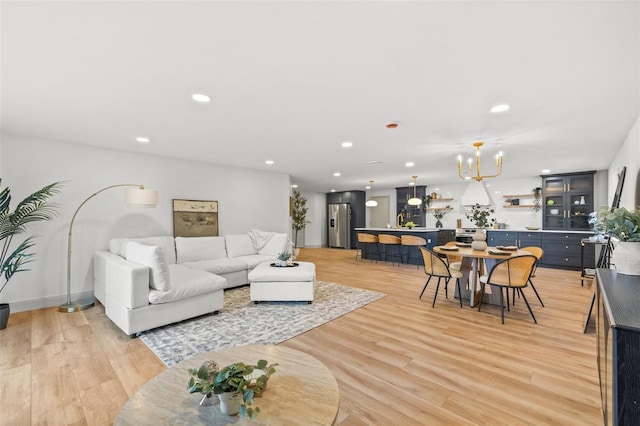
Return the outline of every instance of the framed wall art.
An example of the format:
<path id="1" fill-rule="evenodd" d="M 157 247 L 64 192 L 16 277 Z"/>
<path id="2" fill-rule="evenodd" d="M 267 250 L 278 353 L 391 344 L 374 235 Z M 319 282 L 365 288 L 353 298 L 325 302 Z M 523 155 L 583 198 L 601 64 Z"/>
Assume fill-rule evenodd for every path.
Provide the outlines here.
<path id="1" fill-rule="evenodd" d="M 218 219 L 218 201 L 195 200 L 173 199 L 173 213 L 174 237 L 190 237 L 219 236 Z"/>

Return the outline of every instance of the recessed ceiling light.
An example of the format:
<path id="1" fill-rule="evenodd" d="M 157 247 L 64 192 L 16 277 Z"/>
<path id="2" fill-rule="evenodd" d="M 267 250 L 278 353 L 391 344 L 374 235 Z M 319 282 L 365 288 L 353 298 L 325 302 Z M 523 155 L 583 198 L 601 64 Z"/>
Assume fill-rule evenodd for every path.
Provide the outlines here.
<path id="1" fill-rule="evenodd" d="M 365 189 L 369 190 L 370 188 L 371 190 L 371 186 L 367 185 L 366 187 L 365 185 Z"/>
<path id="2" fill-rule="evenodd" d="M 336 191 L 335 189 L 331 189 L 332 194 L 333 192 L 337 192 Z"/>
<path id="3" fill-rule="evenodd" d="M 496 105 L 491 108 L 490 111 L 493 113 L 497 113 L 509 111 L 510 107 L 508 104 L 499 104 L 501 105 Z"/>
<path id="4" fill-rule="evenodd" d="M 341 175 L 341 174 L 342 173 L 336 172 L 332 175 L 336 177 L 342 176 Z"/>
<path id="5" fill-rule="evenodd" d="M 298 188 L 298 185 L 297 184 L 293 184 L 292 187 L 293 188 Z"/>
<path id="6" fill-rule="evenodd" d="M 344 148 L 351 148 L 353 145 L 354 144 L 350 141 L 346 141 L 342 142 L 341 146 Z"/>
<path id="7" fill-rule="evenodd" d="M 136 140 L 137 142 L 144 143 L 149 143 L 150 141 L 150 139 L 146 137 L 137 137 Z"/>
<path id="8" fill-rule="evenodd" d="M 438 191 L 441 189 L 439 188 L 434 188 L 434 191 Z"/>
<path id="9" fill-rule="evenodd" d="M 192 99 L 197 102 L 203 103 L 207 103 L 210 102 L 211 98 L 211 97 L 205 94 L 199 93 L 195 93 L 193 94 L 192 95 Z"/>
<path id="10" fill-rule="evenodd" d="M 407 167 L 412 167 L 416 164 L 413 162 L 406 162 L 405 165 Z"/>
<path id="11" fill-rule="evenodd" d="M 267 160 L 266 159 L 265 164 L 269 165 L 273 165 L 274 163 L 274 161 L 272 160 Z"/>
<path id="12" fill-rule="evenodd" d="M 541 173 L 549 173 L 552 171 L 549 169 L 545 169 L 541 170 Z"/>
<path id="13" fill-rule="evenodd" d="M 414 186 L 415 184 L 413 181 L 411 182 L 409 182 L 409 186 Z"/>

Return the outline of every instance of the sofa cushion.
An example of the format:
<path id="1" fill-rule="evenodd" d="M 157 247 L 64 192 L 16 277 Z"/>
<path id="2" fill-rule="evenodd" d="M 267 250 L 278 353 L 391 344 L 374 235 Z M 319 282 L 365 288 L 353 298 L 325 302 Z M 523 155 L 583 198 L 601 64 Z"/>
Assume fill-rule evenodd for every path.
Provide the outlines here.
<path id="1" fill-rule="evenodd" d="M 248 266 L 245 267 L 249 270 L 251 270 L 261 263 L 270 262 L 274 262 L 277 258 L 273 256 L 257 255 L 240 256 L 236 259 L 241 260 Z"/>
<path id="2" fill-rule="evenodd" d="M 181 265 L 169 265 L 171 280 L 174 285 L 166 291 L 150 290 L 149 295 L 149 302 L 153 304 L 169 303 L 216 291 L 222 291 L 226 285 L 225 278 L 199 270 L 185 267 Z"/>
<path id="3" fill-rule="evenodd" d="M 274 233 L 268 241 L 258 252 L 259 255 L 264 255 L 276 257 L 282 252 L 286 250 L 288 238 L 287 234 Z"/>
<path id="4" fill-rule="evenodd" d="M 241 258 L 226 258 L 222 259 L 206 260 L 181 263 L 180 265 L 190 268 L 197 269 L 217 274 L 225 274 L 239 271 L 243 271 L 247 269 L 247 263 Z"/>
<path id="5" fill-rule="evenodd" d="M 166 291 L 170 289 L 170 275 L 168 266 L 163 255 L 161 247 L 142 244 L 137 242 L 129 241 L 126 245 L 126 259 L 133 262 L 147 266 L 150 270 L 150 277 L 149 286 L 157 290 Z"/>
<path id="6" fill-rule="evenodd" d="M 224 237 L 175 237 L 177 263 L 192 262 L 196 261 L 220 259 L 227 257 Z"/>
<path id="7" fill-rule="evenodd" d="M 251 239 L 248 234 L 241 234 L 239 235 L 226 235 L 225 240 L 227 252 L 227 256 L 231 258 L 248 255 L 253 255 L 258 253 L 257 249 L 255 248 Z"/>
<path id="8" fill-rule="evenodd" d="M 110 240 L 109 248 L 111 252 L 120 256 L 126 258 L 126 247 L 128 242 L 132 241 L 147 245 L 158 246 L 162 248 L 163 253 L 166 263 L 170 265 L 176 263 L 176 252 L 175 248 L 174 237 L 170 236 L 160 236 L 156 237 L 132 238 L 118 238 Z"/>

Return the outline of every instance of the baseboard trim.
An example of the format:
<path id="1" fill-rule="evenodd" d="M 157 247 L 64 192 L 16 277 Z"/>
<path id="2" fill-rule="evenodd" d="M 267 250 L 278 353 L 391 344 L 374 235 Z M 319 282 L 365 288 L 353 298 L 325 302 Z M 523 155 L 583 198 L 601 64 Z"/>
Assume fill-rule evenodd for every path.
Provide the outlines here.
<path id="1" fill-rule="evenodd" d="M 45 298 L 21 301 L 17 302 L 10 302 L 11 313 L 21 312 L 52 307 L 59 306 L 66 303 L 67 299 L 66 295 L 61 295 L 59 296 L 54 296 Z M 93 291 L 89 291 L 87 292 L 73 294 L 71 298 L 73 300 L 93 298 L 94 296 Z"/>

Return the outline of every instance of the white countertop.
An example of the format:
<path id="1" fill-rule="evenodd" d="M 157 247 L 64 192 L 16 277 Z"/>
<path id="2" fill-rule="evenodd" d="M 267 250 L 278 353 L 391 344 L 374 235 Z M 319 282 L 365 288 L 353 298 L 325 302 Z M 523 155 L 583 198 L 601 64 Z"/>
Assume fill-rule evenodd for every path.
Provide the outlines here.
<path id="1" fill-rule="evenodd" d="M 397 228 L 393 227 L 389 228 L 355 228 L 356 231 L 386 231 L 415 232 L 415 233 L 422 232 L 437 232 L 442 230 L 449 231 L 455 231 L 455 229 L 445 228 L 430 228 L 424 227 L 404 228 Z M 580 234 L 593 232 L 589 230 L 584 230 L 580 231 L 576 230 L 545 230 L 541 229 L 537 230 L 529 230 L 523 227 L 521 228 L 493 229 L 487 229 L 487 231 L 498 232 L 533 232 L 556 233 L 575 233 Z"/>

